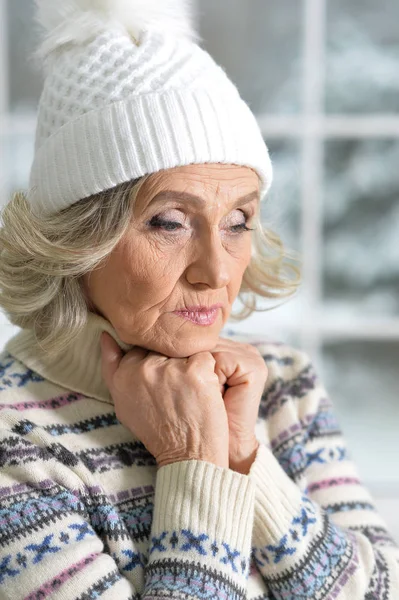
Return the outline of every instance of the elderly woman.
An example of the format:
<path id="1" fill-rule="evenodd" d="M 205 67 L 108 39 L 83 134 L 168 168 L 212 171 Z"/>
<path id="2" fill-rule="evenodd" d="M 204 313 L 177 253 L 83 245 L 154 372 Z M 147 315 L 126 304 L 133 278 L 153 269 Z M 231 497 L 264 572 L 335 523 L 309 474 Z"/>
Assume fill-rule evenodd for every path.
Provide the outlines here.
<path id="1" fill-rule="evenodd" d="M 1 518 L 0 597 L 10 599 L 168 598 L 397 600 L 399 596 L 399 552 L 351 460 L 327 394 L 306 353 L 270 339 L 254 343 L 220 336 L 236 297 L 250 296 L 238 320 L 256 310 L 256 297 L 288 297 L 298 288 L 299 270 L 290 263 L 278 237 L 261 227 L 259 206 L 271 183 L 271 161 L 254 117 L 224 72 L 198 44 L 187 5 L 175 0 L 98 2 L 38 0 L 38 19 L 48 31 L 40 50 L 46 76 L 39 109 L 35 154 L 28 193 L 15 195 L 2 212 L 0 277 L 2 306 L 11 321 L 22 328 L 5 346 L 1 358 L 0 433 L 1 441 L 0 510 Z"/>

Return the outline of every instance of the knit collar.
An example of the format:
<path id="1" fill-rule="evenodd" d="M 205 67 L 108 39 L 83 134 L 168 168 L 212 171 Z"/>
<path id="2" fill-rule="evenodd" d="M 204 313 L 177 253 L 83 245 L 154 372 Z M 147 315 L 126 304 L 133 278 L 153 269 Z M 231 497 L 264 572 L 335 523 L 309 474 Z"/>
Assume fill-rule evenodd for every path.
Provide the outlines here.
<path id="1" fill-rule="evenodd" d="M 86 323 L 76 338 L 57 356 L 48 355 L 42 350 L 36 339 L 32 329 L 23 329 L 7 342 L 4 349 L 34 371 L 38 373 L 46 379 L 67 389 L 75 391 L 107 403 L 113 404 L 112 398 L 102 376 L 101 367 L 101 357 L 100 336 L 103 331 L 108 332 L 125 352 L 134 347 L 121 340 L 111 323 L 103 317 L 93 312 L 88 312 Z"/>

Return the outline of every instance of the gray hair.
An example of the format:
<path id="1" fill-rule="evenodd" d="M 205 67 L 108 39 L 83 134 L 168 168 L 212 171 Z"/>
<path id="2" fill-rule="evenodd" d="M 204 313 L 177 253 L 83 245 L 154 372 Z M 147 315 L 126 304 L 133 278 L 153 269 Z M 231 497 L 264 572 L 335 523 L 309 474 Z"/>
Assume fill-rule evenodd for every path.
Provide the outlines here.
<path id="1" fill-rule="evenodd" d="M 100 265 L 120 241 L 129 227 L 139 189 L 150 175 L 121 184 L 109 190 L 87 197 L 44 219 L 34 215 L 23 191 L 15 193 L 9 203 L 1 209 L 0 214 L 3 223 L 0 229 L 0 306 L 11 323 L 22 328 L 33 328 L 37 340 L 46 352 L 56 354 L 73 340 L 84 326 L 89 308 L 83 287 L 82 276 Z M 256 228 L 252 234 L 252 258 L 244 274 L 238 296 L 244 307 L 236 315 L 230 314 L 230 320 L 242 321 L 255 311 L 264 310 L 257 307 L 257 295 L 266 298 L 280 298 L 294 295 L 301 282 L 301 271 L 299 266 L 291 264 L 290 260 L 301 263 L 295 252 L 286 250 L 279 236 L 261 223 L 260 208 L 253 222 Z M 295 278 L 289 279 L 288 274 L 293 274 Z"/>

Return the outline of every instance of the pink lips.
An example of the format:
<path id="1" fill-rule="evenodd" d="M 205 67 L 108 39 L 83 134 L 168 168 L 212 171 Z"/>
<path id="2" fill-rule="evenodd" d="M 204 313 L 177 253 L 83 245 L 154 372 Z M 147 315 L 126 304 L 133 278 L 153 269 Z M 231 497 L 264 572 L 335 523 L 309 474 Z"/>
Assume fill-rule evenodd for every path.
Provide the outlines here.
<path id="1" fill-rule="evenodd" d="M 192 311 L 174 311 L 174 314 L 178 315 L 199 325 L 207 326 L 211 325 L 216 321 L 218 314 L 219 308 L 217 307 L 210 310 Z"/>

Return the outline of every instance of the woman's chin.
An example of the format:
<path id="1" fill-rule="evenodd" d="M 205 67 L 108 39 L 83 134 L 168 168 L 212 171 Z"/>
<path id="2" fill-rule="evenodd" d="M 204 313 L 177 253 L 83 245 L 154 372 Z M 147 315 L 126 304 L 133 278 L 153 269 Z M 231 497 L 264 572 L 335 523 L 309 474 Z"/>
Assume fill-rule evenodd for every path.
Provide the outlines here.
<path id="1" fill-rule="evenodd" d="M 216 332 L 208 333 L 208 335 L 204 335 L 193 338 L 185 338 L 178 335 L 174 338 L 172 337 L 169 344 L 162 345 L 162 348 L 155 350 L 171 358 L 185 358 L 201 352 L 211 352 L 218 342 L 220 333 L 219 328 Z"/>

